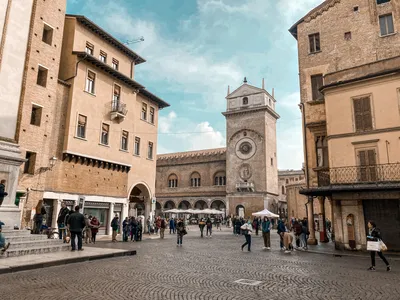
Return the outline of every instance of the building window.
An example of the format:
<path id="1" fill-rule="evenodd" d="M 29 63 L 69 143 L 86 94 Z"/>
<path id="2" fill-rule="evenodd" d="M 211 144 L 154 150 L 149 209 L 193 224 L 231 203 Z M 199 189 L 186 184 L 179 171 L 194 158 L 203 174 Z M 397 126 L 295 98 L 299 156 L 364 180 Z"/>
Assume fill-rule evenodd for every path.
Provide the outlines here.
<path id="1" fill-rule="evenodd" d="M 93 55 L 94 51 L 94 45 L 88 42 L 86 42 L 86 47 L 85 49 L 86 53 L 91 54 L 89 55 Z"/>
<path id="2" fill-rule="evenodd" d="M 351 37 L 351 32 L 345 32 L 344 37 L 345 40 L 351 40 L 352 36 Z"/>
<path id="3" fill-rule="evenodd" d="M 175 174 L 171 174 L 168 178 L 168 187 L 170 188 L 174 188 L 178 187 L 178 179 L 176 175 Z"/>
<path id="4" fill-rule="evenodd" d="M 153 159 L 153 143 L 151 142 L 149 142 L 148 147 L 148 159 Z"/>
<path id="5" fill-rule="evenodd" d="M 321 100 L 325 99 L 324 98 L 323 94 L 320 91 L 320 89 L 323 85 L 323 75 L 321 74 L 316 74 L 318 75 L 313 75 L 311 76 L 312 94 L 312 100 L 316 101 Z"/>
<path id="6" fill-rule="evenodd" d="M 146 103 L 142 103 L 141 119 L 143 120 L 147 120 L 147 105 Z"/>
<path id="7" fill-rule="evenodd" d="M 388 35 L 394 33 L 393 17 L 392 14 L 388 14 L 388 15 L 379 16 L 380 32 L 382 37 L 383 36 Z"/>
<path id="8" fill-rule="evenodd" d="M 36 153 L 27 151 L 26 153 L 26 157 L 24 157 L 28 160 L 25 162 L 24 169 L 24 173 L 26 174 L 30 174 L 32 175 L 36 172 L 35 171 Z"/>
<path id="9" fill-rule="evenodd" d="M 299 180 L 303 180 L 303 176 L 301 176 L 300 175 Z"/>
<path id="10" fill-rule="evenodd" d="M 248 97 L 244 97 L 242 100 L 243 105 L 248 105 Z"/>
<path id="11" fill-rule="evenodd" d="M 154 124 L 155 120 L 155 114 L 154 116 L 155 112 L 155 109 L 152 107 L 150 107 L 150 123 Z"/>
<path id="12" fill-rule="evenodd" d="M 352 100 L 354 101 L 354 106 L 355 126 L 356 132 L 368 131 L 373 129 L 372 119 L 372 115 L 370 98 L 369 96 L 367 97 L 360 98 Z"/>
<path id="13" fill-rule="evenodd" d="M 128 131 L 124 131 L 123 129 L 122 133 L 121 142 L 121 148 L 122 150 L 126 150 L 127 152 L 128 148 L 128 143 L 129 135 Z"/>
<path id="14" fill-rule="evenodd" d="M 289 179 L 286 179 L 286 184 L 289 184 Z"/>
<path id="15" fill-rule="evenodd" d="M 366 150 L 358 151 L 359 168 L 359 172 L 358 177 L 359 177 L 359 181 L 366 182 L 377 181 L 376 162 L 377 162 L 375 149 L 370 149 Z"/>
<path id="16" fill-rule="evenodd" d="M 378 5 L 385 3 L 390 2 L 390 0 L 378 0 L 376 1 Z"/>
<path id="17" fill-rule="evenodd" d="M 192 173 L 190 181 L 191 181 L 191 186 L 194 187 L 200 187 L 201 185 L 201 177 L 199 173 L 195 172 L 193 173 Z"/>
<path id="18" fill-rule="evenodd" d="M 354 12 L 358 12 L 359 10 L 359 6 L 354 6 L 353 9 Z"/>
<path id="19" fill-rule="evenodd" d="M 139 156 L 140 154 L 140 139 L 139 137 L 135 137 L 134 152 L 134 154 Z"/>
<path id="20" fill-rule="evenodd" d="M 119 68 L 119 61 L 117 59 L 113 58 L 112 61 L 112 68 L 116 70 L 120 69 Z"/>
<path id="21" fill-rule="evenodd" d="M 116 85 L 114 85 L 113 100 L 114 102 L 118 102 L 120 99 L 121 90 L 120 86 Z"/>
<path id="22" fill-rule="evenodd" d="M 225 186 L 226 184 L 226 176 L 224 172 L 219 172 L 221 173 L 217 173 L 214 177 L 214 185 L 217 186 Z"/>
<path id="23" fill-rule="evenodd" d="M 78 117 L 77 135 L 77 137 L 84 138 L 86 138 L 86 131 L 87 117 L 79 114 Z"/>
<path id="24" fill-rule="evenodd" d="M 107 53 L 101 50 L 100 49 L 100 54 L 99 58 L 101 62 L 106 63 L 107 61 Z"/>
<path id="25" fill-rule="evenodd" d="M 316 143 L 317 163 L 317 167 L 327 167 L 329 166 L 328 159 L 328 147 L 327 140 L 326 136 L 317 136 L 316 139 Z"/>
<path id="26" fill-rule="evenodd" d="M 46 24 L 44 24 L 43 28 L 42 41 L 46 43 L 47 44 L 51 45 L 52 44 L 53 34 L 53 28 Z"/>
<path id="27" fill-rule="evenodd" d="M 30 123 L 31 125 L 40 126 L 41 122 L 42 111 L 42 107 L 36 105 L 32 105 L 31 118 Z"/>
<path id="28" fill-rule="evenodd" d="M 108 145 L 109 141 L 109 127 L 111 127 L 107 124 L 103 123 L 102 125 L 101 140 L 101 144 L 106 145 Z"/>
<path id="29" fill-rule="evenodd" d="M 283 186 L 281 188 L 283 196 L 285 193 L 285 187 Z"/>
<path id="30" fill-rule="evenodd" d="M 320 34 L 318 33 L 316 33 L 314 34 L 309 35 L 309 41 L 310 53 L 320 52 Z"/>
<path id="31" fill-rule="evenodd" d="M 41 86 L 46 87 L 47 83 L 48 69 L 44 67 L 40 66 L 38 68 L 37 84 Z"/>
<path id="32" fill-rule="evenodd" d="M 95 84 L 96 74 L 93 72 L 88 70 L 86 82 L 85 91 L 89 93 L 94 94 L 95 92 Z"/>

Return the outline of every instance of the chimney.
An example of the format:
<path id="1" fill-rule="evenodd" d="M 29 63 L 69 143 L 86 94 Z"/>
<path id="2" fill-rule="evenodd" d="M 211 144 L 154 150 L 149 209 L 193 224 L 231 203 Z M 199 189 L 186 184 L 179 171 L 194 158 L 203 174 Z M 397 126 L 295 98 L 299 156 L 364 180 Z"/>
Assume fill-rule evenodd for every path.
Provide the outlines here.
<path id="1" fill-rule="evenodd" d="M 227 96 L 229 96 L 230 92 L 230 86 L 228 84 Z"/>
<path id="2" fill-rule="evenodd" d="M 275 100 L 274 95 L 274 88 L 272 88 L 272 96 Z"/>
<path id="3" fill-rule="evenodd" d="M 265 89 L 265 85 L 264 78 L 262 80 L 262 89 Z"/>

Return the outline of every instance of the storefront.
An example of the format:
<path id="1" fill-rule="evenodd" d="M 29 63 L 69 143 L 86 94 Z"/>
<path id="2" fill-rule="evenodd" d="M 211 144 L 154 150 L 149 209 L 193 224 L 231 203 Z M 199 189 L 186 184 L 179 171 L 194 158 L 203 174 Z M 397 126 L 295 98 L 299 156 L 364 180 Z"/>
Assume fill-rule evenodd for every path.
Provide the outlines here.
<path id="1" fill-rule="evenodd" d="M 100 226 L 98 234 L 108 234 L 107 229 L 111 220 L 108 220 L 110 205 L 110 203 L 104 202 L 99 202 L 85 201 L 84 212 L 84 214 L 88 214 L 90 216 L 95 217 L 99 220 L 100 224 Z"/>

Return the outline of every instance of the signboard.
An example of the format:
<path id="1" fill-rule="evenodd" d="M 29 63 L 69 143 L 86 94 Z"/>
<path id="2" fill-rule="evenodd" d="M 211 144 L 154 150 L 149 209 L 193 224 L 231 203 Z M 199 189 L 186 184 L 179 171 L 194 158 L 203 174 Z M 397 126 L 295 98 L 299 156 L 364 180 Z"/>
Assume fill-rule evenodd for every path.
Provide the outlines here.
<path id="1" fill-rule="evenodd" d="M 156 198 L 154 198 L 156 197 L 152 198 L 152 204 L 156 204 Z"/>
<path id="2" fill-rule="evenodd" d="M 83 213 L 84 209 L 85 200 L 85 196 L 79 196 L 78 204 L 80 209 L 80 211 L 79 209 L 80 213 Z"/>

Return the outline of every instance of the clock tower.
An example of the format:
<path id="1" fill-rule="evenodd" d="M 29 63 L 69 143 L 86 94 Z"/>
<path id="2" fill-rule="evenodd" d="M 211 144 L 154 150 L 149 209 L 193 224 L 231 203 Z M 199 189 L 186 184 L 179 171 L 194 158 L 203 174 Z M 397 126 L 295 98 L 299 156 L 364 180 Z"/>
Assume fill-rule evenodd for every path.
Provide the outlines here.
<path id="1" fill-rule="evenodd" d="M 227 133 L 226 167 L 227 181 L 226 192 L 229 205 L 229 211 L 233 214 L 241 216 L 250 217 L 253 212 L 265 209 L 273 210 L 273 205 L 277 202 L 278 192 L 278 180 L 276 130 L 276 123 L 279 116 L 275 111 L 275 104 L 274 93 L 270 94 L 263 87 L 259 88 L 248 84 L 245 77 L 243 84 L 237 89 L 227 95 L 227 110 L 222 114 L 226 117 Z"/>

